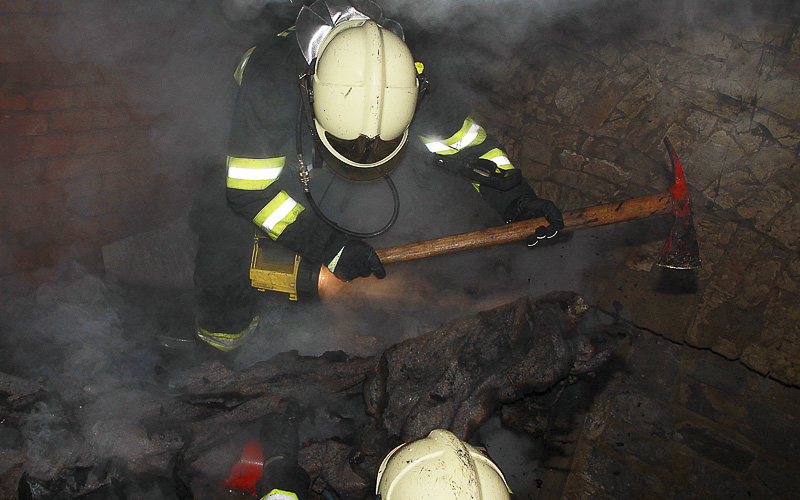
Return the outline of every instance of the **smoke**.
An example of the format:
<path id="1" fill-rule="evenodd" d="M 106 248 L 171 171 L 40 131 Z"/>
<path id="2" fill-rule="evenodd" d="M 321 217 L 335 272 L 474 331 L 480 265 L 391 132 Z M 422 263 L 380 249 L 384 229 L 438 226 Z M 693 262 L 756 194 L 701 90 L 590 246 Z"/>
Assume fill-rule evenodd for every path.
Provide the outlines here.
<path id="1" fill-rule="evenodd" d="M 5 336 L 4 341 L 7 345 L 6 366 L 29 378 L 45 381 L 49 385 L 57 386 L 64 394 L 72 395 L 106 389 L 127 381 L 139 379 L 142 375 L 141 369 L 149 356 L 147 352 L 138 348 L 125 332 L 119 315 L 112 302 L 109 286 L 99 277 L 88 274 L 77 265 L 73 265 L 61 282 L 48 283 L 39 287 L 31 297 L 10 300 L 4 308 L 3 332 L 15 332 L 15 337 Z"/>
<path id="2" fill-rule="evenodd" d="M 183 183 L 199 175 L 198 163 L 223 155 L 236 87 L 231 75 L 242 54 L 257 41 L 292 25 L 290 13 L 300 8 L 297 4 L 252 0 L 205 0 L 72 2 L 64 0 L 65 9 L 74 13 L 57 32 L 52 51 L 66 62 L 91 61 L 126 79 L 132 104 L 145 115 L 156 117 L 152 134 L 164 172 Z M 354 355 L 373 356 L 392 343 L 430 330 L 457 316 L 500 305 L 519 296 L 567 289 L 589 294 L 582 276 L 595 262 L 600 230 L 577 233 L 570 241 L 528 251 L 522 243 L 390 266 L 385 281 L 371 279 L 341 285 L 336 295 L 319 302 L 293 303 L 286 296 L 265 294 L 261 298 L 261 324 L 257 335 L 236 360 L 243 366 L 292 348 L 310 355 L 340 349 Z M 104 425 L 104 418 L 135 422 L 143 393 L 134 387 L 151 383 L 155 367 L 163 363 L 151 340 L 167 330 L 192 335 L 192 309 L 171 290 L 138 294 L 76 267 L 59 282 L 43 285 L 32 296 L 6 301 L 0 323 L 6 370 L 39 382 L 59 392 L 68 404 L 98 401 L 117 412 L 86 415 L 87 435 L 97 435 L 106 454 L 128 456 L 120 441 L 106 441 L 118 427 Z M 613 0 L 474 0 L 450 1 L 388 0 L 381 2 L 387 16 L 402 22 L 409 36 L 421 33 L 434 42 L 441 36 L 440 50 L 450 55 L 449 66 L 462 72 L 503 70 L 511 54 L 529 48 L 525 44 L 543 35 L 552 22 L 571 16 L 589 23 L 605 22 L 607 31 L 633 29 L 661 20 L 699 23 L 724 17 L 746 23 L 758 17 L 782 17 L 799 14 L 795 2 L 708 2 L 684 0 L 632 2 Z M 421 164 L 398 168 L 397 181 L 401 196 L 401 216 L 394 231 L 372 242 L 378 248 L 478 229 L 501 223 L 467 182 Z M 362 230 L 382 225 L 391 209 L 384 186 L 326 189 L 334 180 L 319 171 L 314 181 L 327 211 Z M 37 407 L 21 430 L 35 470 L 46 471 L 53 460 L 53 450 L 63 450 L 62 462 L 73 460 L 82 452 L 67 444 L 75 437 L 54 430 L 61 413 L 59 402 L 46 402 Z M 470 94 L 464 89 L 450 89 L 453 95 Z"/>
<path id="3" fill-rule="evenodd" d="M 132 316 L 132 307 L 121 294 L 99 276 L 88 273 L 78 265 L 72 265 L 62 280 L 41 285 L 31 296 L 5 299 L 0 306 L 0 340 L 4 361 L 2 373 L 11 373 L 40 384 L 48 393 L 29 410 L 19 424 L 20 439 L 27 459 L 26 470 L 35 476 L 46 477 L 66 465 L 79 465 L 96 456 L 122 456 L 118 453 L 120 446 L 107 446 L 115 452 L 104 455 L 102 450 L 89 451 L 70 419 L 71 412 L 90 401 L 103 400 L 106 411 L 117 410 L 132 427 L 137 420 L 137 409 L 143 406 L 124 404 L 123 395 L 130 391 L 141 393 L 140 387 L 152 380 L 153 368 L 160 361 L 148 342 L 143 340 L 153 333 L 149 324 L 141 317 L 129 317 L 137 327 L 127 326 L 125 316 Z M 124 442 L 128 437 L 123 431 L 105 436 L 107 442 Z"/>
<path id="4" fill-rule="evenodd" d="M 227 18 L 233 21 L 241 21 L 252 20 L 262 15 L 267 5 L 271 10 L 271 14 L 290 18 L 297 13 L 304 3 L 303 0 L 221 0 L 221 7 L 222 11 Z"/>
<path id="5" fill-rule="evenodd" d="M 242 54 L 253 44 L 290 26 L 300 3 L 259 0 L 173 1 L 142 0 L 134 3 L 115 0 L 103 2 L 61 2 L 65 11 L 71 13 L 55 33 L 52 51 L 66 62 L 91 61 L 126 79 L 132 104 L 144 114 L 156 117 L 152 134 L 164 171 L 188 187 L 199 175 L 198 163 L 223 157 L 236 86 L 231 75 Z M 357 292 L 357 283 L 339 299 L 312 305 L 295 304 L 281 298 L 264 299 L 262 336 L 248 352 L 250 362 L 289 347 L 314 355 L 326 349 L 349 349 L 361 355 L 372 354 L 394 340 L 425 331 L 457 315 L 498 304 L 515 296 L 565 289 L 582 291 L 582 272 L 595 258 L 585 232 L 568 242 L 528 252 L 522 244 L 392 266 L 389 279 L 376 288 L 378 296 Z M 660 20 L 706 21 L 723 16 L 744 22 L 757 16 L 780 17 L 798 13 L 795 3 L 777 0 L 762 2 L 706 2 L 683 0 L 660 2 L 607 0 L 475 0 L 451 1 L 387 0 L 380 2 L 387 16 L 402 22 L 410 39 L 419 34 L 446 56 L 448 68 L 462 72 L 503 70 L 510 54 L 525 50 L 556 21 L 568 18 L 606 25 L 607 31 L 622 30 Z M 477 229 L 500 223 L 465 182 L 423 165 L 403 166 L 397 172 L 402 212 L 395 230 L 372 243 L 378 248 Z M 326 177 L 315 174 L 325 196 L 323 207 L 340 220 L 354 221 L 359 229 L 373 228 L 387 219 L 388 198 L 383 186 L 328 191 Z M 131 345 L 111 346 L 125 331 L 107 309 L 95 315 L 90 296 L 75 294 L 66 304 L 45 316 L 64 324 L 80 324 L 83 332 L 99 332 L 108 352 L 124 351 Z M 91 385 L 104 377 L 112 363 L 88 344 L 70 343 L 74 333 L 49 344 L 69 343 L 59 354 L 67 357 L 61 365 L 71 386 Z M 467 89 L 447 88 L 451 96 L 471 95 Z"/>
<path id="6" fill-rule="evenodd" d="M 117 78 L 126 78 L 128 98 L 137 110 L 154 120 L 151 137 L 160 155 L 159 161 L 165 174 L 178 179 L 205 157 L 218 158 L 227 138 L 231 107 L 237 88 L 231 76 L 243 53 L 254 44 L 291 26 L 302 3 L 298 0 L 139 1 L 71 2 L 65 0 L 61 4 L 67 15 L 52 37 L 50 52 L 66 62 L 89 62 L 98 64 Z M 667 23 L 677 20 L 681 22 L 700 22 L 722 16 L 744 20 L 766 15 L 781 17 L 797 14 L 799 7 L 792 2 L 777 0 L 762 2 L 704 2 L 692 0 L 672 0 L 658 3 L 657 8 L 647 1 L 601 0 L 483 0 L 449 1 L 387 0 L 379 3 L 387 15 L 400 21 L 412 37 L 421 33 L 442 41 L 442 50 L 448 50 L 452 67 L 475 68 L 490 72 L 502 71 L 511 53 L 523 50 L 544 33 L 549 24 L 569 16 L 604 25 Z"/>
<path id="7" fill-rule="evenodd" d="M 164 174 L 182 182 L 208 156 L 218 157 L 226 142 L 231 109 L 236 90 L 233 73 L 242 55 L 259 38 L 276 29 L 276 20 L 271 18 L 231 20 L 226 16 L 221 2 L 183 0 L 165 2 L 154 0 L 131 2 L 113 0 L 104 2 L 62 2 L 63 21 L 53 38 L 52 52 L 66 62 L 92 62 L 109 74 L 114 82 L 122 84 L 126 101 L 143 121 L 150 124 L 150 140 L 157 154 L 156 163 Z"/>
<path id="8" fill-rule="evenodd" d="M 270 0 L 222 0 L 221 4 L 222 12 L 230 19 L 235 21 L 250 20 L 259 16 Z"/>

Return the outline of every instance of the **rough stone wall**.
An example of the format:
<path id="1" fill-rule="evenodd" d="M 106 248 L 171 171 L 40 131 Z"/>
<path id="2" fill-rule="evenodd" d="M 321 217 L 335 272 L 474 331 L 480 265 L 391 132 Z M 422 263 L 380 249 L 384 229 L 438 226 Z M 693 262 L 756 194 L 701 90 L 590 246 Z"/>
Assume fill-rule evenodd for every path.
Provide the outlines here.
<path id="1" fill-rule="evenodd" d="M 670 180 L 670 163 L 661 140 L 669 136 L 681 158 L 693 198 L 703 266 L 696 274 L 696 291 L 687 294 L 661 293 L 657 283 L 663 278 L 653 266 L 664 240 L 668 226 L 633 223 L 618 230 L 620 245 L 604 249 L 605 266 L 594 270 L 590 278 L 597 292 L 596 300 L 610 309 L 619 309 L 635 323 L 673 341 L 713 351 L 787 384 L 800 385 L 800 256 L 800 182 L 800 70 L 800 39 L 797 21 L 733 23 L 720 20 L 700 24 L 647 22 L 623 26 L 603 22 L 607 17 L 599 16 L 593 25 L 567 19 L 527 45 L 525 53 L 508 62 L 505 72 L 479 82 L 489 96 L 480 110 L 484 120 L 497 132 L 540 196 L 552 199 L 565 210 L 666 190 Z"/>
<path id="2" fill-rule="evenodd" d="M 149 135 L 152 117 L 142 114 L 125 86 L 125 76 L 115 67 L 103 67 L 92 53 L 66 55 L 59 47 L 59 30 L 66 25 L 72 25 L 75 33 L 88 34 L 93 26 L 81 13 L 92 1 L 73 2 L 0 0 L 0 288 L 7 292 L 24 290 L 56 275 L 59 263 L 98 253 L 101 246 L 147 227 L 155 222 L 153 217 L 141 215 L 147 210 L 150 214 L 164 182 L 162 176 L 154 170 Z"/>
<path id="3" fill-rule="evenodd" d="M 796 416 L 800 411 L 800 391 L 756 374 L 739 363 L 725 360 L 710 352 L 677 345 L 648 332 L 643 332 L 618 353 L 625 370 L 619 370 L 596 399 L 591 411 L 572 435 L 571 459 L 560 467 L 567 472 L 544 475 L 550 491 L 557 491 L 558 498 L 794 498 L 799 488 L 800 424 Z"/>

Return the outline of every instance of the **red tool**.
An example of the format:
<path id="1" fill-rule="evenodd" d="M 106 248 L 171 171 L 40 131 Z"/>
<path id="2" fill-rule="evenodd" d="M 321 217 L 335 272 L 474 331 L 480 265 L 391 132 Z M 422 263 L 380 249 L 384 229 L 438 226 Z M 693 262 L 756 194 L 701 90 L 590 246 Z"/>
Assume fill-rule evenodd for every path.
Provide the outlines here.
<path id="1" fill-rule="evenodd" d="M 699 247 L 693 220 L 690 195 L 681 164 L 670 141 L 665 137 L 664 141 L 672 162 L 674 173 L 674 184 L 669 189 L 672 199 L 672 206 L 675 219 L 667 241 L 657 264 L 663 267 L 679 269 L 691 269 L 700 267 Z"/>
<path id="2" fill-rule="evenodd" d="M 696 233 L 692 218 L 690 193 L 680 164 L 669 140 L 664 138 L 674 169 L 674 185 L 669 187 L 667 192 L 565 212 L 563 216 L 566 231 L 646 218 L 656 215 L 672 213 L 675 219 L 666 245 L 658 262 L 659 266 L 681 269 L 693 269 L 701 265 Z M 383 264 L 417 259 L 469 249 L 523 240 L 535 232 L 537 228 L 549 224 L 543 217 L 471 232 L 377 250 Z"/>
<path id="3" fill-rule="evenodd" d="M 264 459 L 261 447 L 259 443 L 255 441 L 250 441 L 245 445 L 240 460 L 233 466 L 230 476 L 219 484 L 225 488 L 249 493 L 256 495 L 256 483 L 262 477 Z"/>

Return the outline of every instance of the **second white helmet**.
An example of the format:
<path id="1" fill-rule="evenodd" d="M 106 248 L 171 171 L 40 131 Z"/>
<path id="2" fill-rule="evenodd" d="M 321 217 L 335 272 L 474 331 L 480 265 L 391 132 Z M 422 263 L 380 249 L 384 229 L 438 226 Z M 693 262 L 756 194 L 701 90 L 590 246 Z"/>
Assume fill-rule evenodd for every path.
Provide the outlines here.
<path id="1" fill-rule="evenodd" d="M 376 493 L 383 500 L 510 500 L 509 488 L 501 471 L 489 457 L 476 448 L 460 440 L 449 431 L 438 429 L 431 432 L 427 437 L 400 446 L 387 455 L 379 469 L 377 478 Z"/>

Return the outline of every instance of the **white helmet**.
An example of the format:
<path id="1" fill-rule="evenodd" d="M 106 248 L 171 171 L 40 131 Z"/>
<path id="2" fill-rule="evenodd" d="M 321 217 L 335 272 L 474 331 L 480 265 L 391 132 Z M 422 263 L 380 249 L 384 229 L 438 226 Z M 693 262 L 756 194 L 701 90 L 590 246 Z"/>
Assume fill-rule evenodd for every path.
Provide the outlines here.
<path id="1" fill-rule="evenodd" d="M 381 500 L 422 500 L 426 499 L 447 500 L 498 500 L 510 499 L 510 492 L 502 472 L 484 453 L 459 439 L 449 431 L 438 429 L 433 431 L 425 438 L 399 446 L 387 455 L 379 469 L 377 478 L 376 493 Z"/>
<path id="2" fill-rule="evenodd" d="M 314 125 L 328 162 L 338 173 L 355 180 L 367 180 L 377 178 L 391 171 L 397 163 L 407 143 L 409 126 L 415 111 L 419 89 L 415 64 L 409 49 L 400 36 L 371 20 L 358 19 L 344 22 L 332 29 L 319 46 L 313 77 L 313 99 Z"/>

